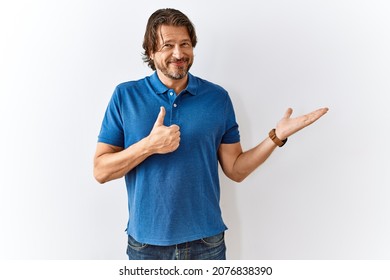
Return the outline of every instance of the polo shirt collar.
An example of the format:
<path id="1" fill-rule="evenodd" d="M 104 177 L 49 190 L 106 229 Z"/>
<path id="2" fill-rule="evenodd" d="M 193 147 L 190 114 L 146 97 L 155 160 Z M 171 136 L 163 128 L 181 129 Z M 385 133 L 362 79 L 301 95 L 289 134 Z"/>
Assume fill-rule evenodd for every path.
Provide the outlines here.
<path id="1" fill-rule="evenodd" d="M 150 79 L 156 94 L 161 94 L 165 93 L 170 89 L 164 85 L 160 80 L 158 77 L 157 72 L 156 70 L 151 76 Z M 188 74 L 188 82 L 187 87 L 182 91 L 185 91 L 191 94 L 192 95 L 196 95 L 197 93 L 197 81 L 194 76 L 189 73 Z"/>

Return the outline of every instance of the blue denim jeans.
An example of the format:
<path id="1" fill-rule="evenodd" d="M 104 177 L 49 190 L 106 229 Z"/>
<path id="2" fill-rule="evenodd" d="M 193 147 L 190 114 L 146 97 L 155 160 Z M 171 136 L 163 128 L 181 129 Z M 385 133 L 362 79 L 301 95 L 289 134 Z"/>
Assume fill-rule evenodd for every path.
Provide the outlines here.
<path id="1" fill-rule="evenodd" d="M 226 248 L 224 240 L 224 231 L 222 233 L 209 237 L 189 242 L 168 246 L 158 246 L 141 243 L 137 241 L 129 235 L 128 238 L 127 254 L 130 260 L 226 260 Z"/>

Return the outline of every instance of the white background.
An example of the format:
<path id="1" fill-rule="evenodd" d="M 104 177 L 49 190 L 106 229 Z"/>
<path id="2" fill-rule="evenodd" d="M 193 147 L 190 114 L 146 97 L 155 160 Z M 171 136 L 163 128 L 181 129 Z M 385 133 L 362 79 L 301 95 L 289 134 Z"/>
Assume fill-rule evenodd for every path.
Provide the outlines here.
<path id="1" fill-rule="evenodd" d="M 222 195 L 221 204 L 225 221 L 229 228 L 227 235 L 228 259 L 390 259 L 390 233 L 389 118 L 386 114 L 390 84 L 390 4 L 386 1 L 309 0 L 287 1 L 218 0 L 214 1 L 167 1 L 83 0 L 53 1 L 1 0 L 0 8 L 0 259 L 126 259 L 126 237 L 124 232 L 127 220 L 126 190 L 122 179 L 100 185 L 92 177 L 92 163 L 98 133 L 105 109 L 115 86 L 121 82 L 141 78 L 152 73 L 141 60 L 143 34 L 148 16 L 158 8 L 173 7 L 185 12 L 196 26 L 199 42 L 195 50 L 195 63 L 191 71 L 195 75 L 219 84 L 229 91 L 235 107 L 244 149 L 250 148 L 266 137 L 269 131 L 283 115 L 287 107 L 293 107 L 295 117 L 326 105 L 331 111 L 316 123 L 290 138 L 286 146 L 276 151 L 269 160 L 242 183 L 232 183 L 221 174 Z"/>

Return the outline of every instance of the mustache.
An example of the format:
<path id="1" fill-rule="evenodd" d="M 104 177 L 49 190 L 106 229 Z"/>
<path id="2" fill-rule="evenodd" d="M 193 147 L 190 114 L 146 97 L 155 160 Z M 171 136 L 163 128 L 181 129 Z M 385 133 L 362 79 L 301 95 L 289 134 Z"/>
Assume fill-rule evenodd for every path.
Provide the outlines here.
<path id="1" fill-rule="evenodd" d="M 189 58 L 182 58 L 180 59 L 171 59 L 167 62 L 169 63 L 184 62 L 189 62 Z"/>

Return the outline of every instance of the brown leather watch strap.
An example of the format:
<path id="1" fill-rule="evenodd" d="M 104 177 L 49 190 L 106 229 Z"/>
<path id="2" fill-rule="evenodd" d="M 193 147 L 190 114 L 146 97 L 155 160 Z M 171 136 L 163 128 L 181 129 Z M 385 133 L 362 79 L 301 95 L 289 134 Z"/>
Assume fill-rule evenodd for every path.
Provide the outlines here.
<path id="1" fill-rule="evenodd" d="M 287 138 L 283 140 L 281 140 L 276 136 L 275 129 L 273 129 L 269 132 L 269 136 L 274 143 L 278 146 L 281 147 L 286 143 L 288 138 Z"/>

